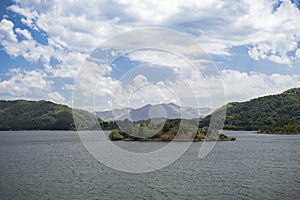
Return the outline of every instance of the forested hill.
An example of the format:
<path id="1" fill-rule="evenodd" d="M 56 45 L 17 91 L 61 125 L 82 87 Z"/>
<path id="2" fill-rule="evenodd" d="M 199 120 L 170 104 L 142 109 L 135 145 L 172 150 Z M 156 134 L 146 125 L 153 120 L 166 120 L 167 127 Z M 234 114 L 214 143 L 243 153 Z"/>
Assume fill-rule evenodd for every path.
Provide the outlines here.
<path id="1" fill-rule="evenodd" d="M 240 103 L 236 102 L 226 104 L 227 112 L 224 129 L 237 130 L 259 130 L 266 133 L 300 133 L 299 116 L 300 118 L 300 88 L 293 88 L 295 89 L 290 89 L 280 94 L 261 97 L 244 102 Z M 210 114 L 200 123 L 200 126 L 206 126 L 209 124 Z M 214 112 L 219 112 L 220 108 L 219 110 Z"/>
<path id="2" fill-rule="evenodd" d="M 75 130 L 75 125 L 74 125 L 72 109 L 65 105 L 56 104 L 49 101 L 32 101 L 22 100 L 8 101 L 0 100 L 0 130 Z M 79 114 L 84 120 L 88 120 L 92 118 L 97 120 L 103 125 L 107 125 L 101 119 L 90 113 L 86 111 L 80 110 L 76 110 Z M 95 127 L 79 127 L 82 129 L 91 129 Z"/>

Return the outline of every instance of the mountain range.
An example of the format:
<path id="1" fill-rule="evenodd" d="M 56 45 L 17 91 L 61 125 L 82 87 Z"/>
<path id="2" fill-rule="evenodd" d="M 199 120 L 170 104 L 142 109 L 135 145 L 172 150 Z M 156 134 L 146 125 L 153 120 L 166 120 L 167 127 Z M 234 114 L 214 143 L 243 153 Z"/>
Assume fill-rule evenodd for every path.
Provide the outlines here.
<path id="1" fill-rule="evenodd" d="M 210 108 L 197 108 L 185 107 L 181 107 L 173 103 L 166 104 L 158 104 L 154 105 L 148 104 L 142 107 L 136 109 L 130 108 L 115 109 L 111 111 L 96 112 L 96 115 L 105 121 L 111 121 L 128 119 L 131 121 L 137 121 L 146 120 L 154 118 L 181 119 L 189 119 L 202 118 L 208 114 L 212 111 Z"/>
<path id="2" fill-rule="evenodd" d="M 249 130 L 258 131 L 264 133 L 275 133 L 300 134 L 300 88 L 292 88 L 280 94 L 266 96 L 253 99 L 243 102 L 231 102 L 212 112 L 219 112 L 226 108 L 226 115 L 224 129 L 231 130 Z M 12 101 L 0 100 L 0 130 L 76 130 L 73 118 L 74 111 L 85 121 L 90 121 L 95 118 L 101 124 L 101 128 L 108 130 L 118 128 L 116 122 L 107 122 L 86 111 L 73 109 L 65 105 L 56 104 L 48 101 L 38 101 L 16 100 Z M 130 117 L 134 121 L 142 121 L 151 118 L 157 118 L 161 117 L 168 118 L 166 125 L 171 125 L 166 129 L 172 129 L 172 123 L 169 123 L 172 119 L 179 120 L 179 118 L 188 119 L 201 117 L 212 111 L 207 108 L 200 109 L 186 108 L 182 108 L 175 104 L 169 103 L 170 104 L 146 105 L 137 109 L 123 109 L 105 112 L 98 112 L 97 114 L 108 121 L 114 112 L 120 115 L 119 119 Z M 204 128 L 209 126 L 211 115 L 210 113 L 203 118 L 199 120 L 199 128 Z M 94 129 L 87 122 L 84 127 L 79 127 L 79 129 Z M 179 110 L 182 110 L 183 115 L 181 117 Z"/>

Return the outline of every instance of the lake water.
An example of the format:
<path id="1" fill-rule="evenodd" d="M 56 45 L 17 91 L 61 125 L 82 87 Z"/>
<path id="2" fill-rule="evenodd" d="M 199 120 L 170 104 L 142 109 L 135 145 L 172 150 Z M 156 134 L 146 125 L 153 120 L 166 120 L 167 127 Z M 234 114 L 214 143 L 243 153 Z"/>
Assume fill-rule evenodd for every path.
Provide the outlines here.
<path id="1" fill-rule="evenodd" d="M 83 146 L 76 132 L 68 131 L 23 131 L 19 132 L 0 132 L 0 199 L 300 199 L 300 135 L 259 135 L 252 132 L 226 132 L 226 134 L 235 136 L 237 140 L 233 142 L 218 142 L 213 150 L 203 159 L 198 158 L 200 143 L 193 143 L 189 150 L 179 159 L 171 165 L 158 171 L 149 173 L 135 174 L 125 173 L 111 169 L 94 159 Z M 135 149 L 143 152 L 147 148 L 163 145 L 159 142 L 121 142 L 115 142 L 120 146 L 125 146 L 129 149 Z"/>

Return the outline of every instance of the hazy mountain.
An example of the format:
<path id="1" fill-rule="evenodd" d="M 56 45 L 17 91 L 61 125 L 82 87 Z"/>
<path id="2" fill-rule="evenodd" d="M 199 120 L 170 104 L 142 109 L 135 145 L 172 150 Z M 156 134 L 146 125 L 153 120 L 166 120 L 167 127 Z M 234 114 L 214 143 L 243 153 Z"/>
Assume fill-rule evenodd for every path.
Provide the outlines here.
<path id="1" fill-rule="evenodd" d="M 108 111 L 98 112 L 94 113 L 99 117 L 105 121 L 114 121 L 114 118 L 120 119 L 122 120 L 126 118 L 125 116 L 133 110 L 132 108 L 124 108 L 120 109 L 115 109 L 112 111 Z"/>
<path id="2" fill-rule="evenodd" d="M 201 118 L 210 113 L 212 109 L 208 108 L 199 108 L 181 107 L 173 103 L 168 103 L 170 104 L 160 104 L 152 105 L 148 104 L 140 108 L 134 109 L 131 108 L 117 109 L 111 111 L 97 112 L 96 111 L 97 116 L 98 116 L 105 121 L 112 121 L 116 119 L 121 120 L 128 119 L 132 121 L 136 121 L 145 120 L 153 118 L 164 118 L 173 119 L 180 118 L 184 119 Z"/>

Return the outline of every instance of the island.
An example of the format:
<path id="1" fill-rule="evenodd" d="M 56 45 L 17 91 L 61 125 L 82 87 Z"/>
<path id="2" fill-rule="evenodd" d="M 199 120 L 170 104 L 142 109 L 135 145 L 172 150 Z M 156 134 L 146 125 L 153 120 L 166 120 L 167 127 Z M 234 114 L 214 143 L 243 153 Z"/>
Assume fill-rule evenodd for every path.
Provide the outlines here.
<path id="1" fill-rule="evenodd" d="M 160 129 L 157 133 L 153 133 L 153 132 L 149 124 L 145 121 L 136 123 L 131 123 L 131 130 L 129 134 L 124 131 L 117 129 L 112 130 L 108 138 L 113 141 L 123 140 L 124 141 L 166 141 L 164 142 L 173 141 L 183 142 L 190 141 L 198 142 L 201 141 L 234 141 L 237 139 L 234 137 L 230 137 L 223 134 L 216 130 L 212 130 L 207 127 L 198 128 L 194 126 L 195 120 L 170 119 L 168 119 L 164 124 L 162 129 Z M 183 121 L 183 124 L 179 124 Z"/>

